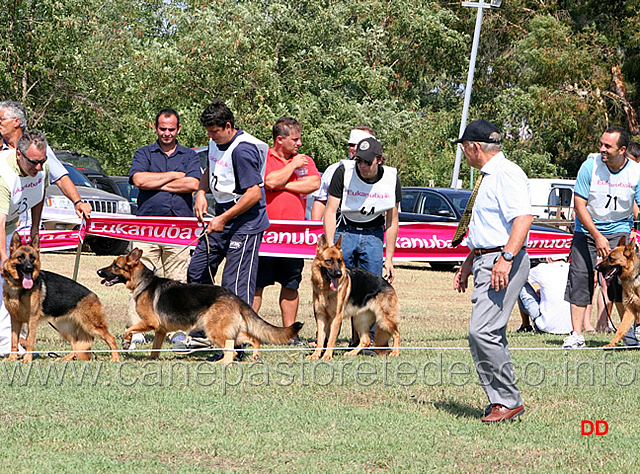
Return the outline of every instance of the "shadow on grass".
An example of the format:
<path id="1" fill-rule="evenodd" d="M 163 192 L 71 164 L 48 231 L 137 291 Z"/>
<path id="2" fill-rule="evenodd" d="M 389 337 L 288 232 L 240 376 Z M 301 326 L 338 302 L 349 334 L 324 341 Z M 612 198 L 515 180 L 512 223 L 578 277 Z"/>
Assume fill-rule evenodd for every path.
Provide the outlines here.
<path id="1" fill-rule="evenodd" d="M 470 418 L 476 419 L 481 417 L 484 415 L 483 410 L 476 407 L 473 407 L 467 404 L 452 400 L 441 400 L 433 403 L 433 405 L 436 409 L 445 411 L 457 417 Z M 416 401 L 419 403 L 426 403 L 423 401 Z"/>

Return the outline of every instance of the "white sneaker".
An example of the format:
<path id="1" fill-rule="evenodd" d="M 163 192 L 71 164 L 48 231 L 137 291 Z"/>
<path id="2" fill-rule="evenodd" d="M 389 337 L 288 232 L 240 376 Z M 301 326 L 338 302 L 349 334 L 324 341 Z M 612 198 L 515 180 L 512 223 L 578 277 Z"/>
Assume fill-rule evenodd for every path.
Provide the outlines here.
<path id="1" fill-rule="evenodd" d="M 132 335 L 132 337 L 131 342 L 137 344 L 146 344 L 146 340 L 144 334 L 142 333 L 136 333 Z"/>
<path id="2" fill-rule="evenodd" d="M 573 330 L 570 335 L 564 339 L 563 344 L 563 349 L 576 349 L 580 348 L 585 347 L 585 343 L 584 336 L 576 334 Z"/>

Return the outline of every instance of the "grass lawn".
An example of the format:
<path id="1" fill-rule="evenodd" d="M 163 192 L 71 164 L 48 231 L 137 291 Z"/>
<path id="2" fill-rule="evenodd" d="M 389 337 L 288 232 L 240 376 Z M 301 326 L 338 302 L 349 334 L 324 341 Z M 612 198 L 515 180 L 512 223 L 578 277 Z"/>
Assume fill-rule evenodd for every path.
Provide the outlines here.
<path id="1" fill-rule="evenodd" d="M 265 471 L 336 472 L 407 471 L 460 472 L 496 471 L 587 472 L 636 472 L 638 463 L 636 418 L 640 410 L 639 383 L 640 351 L 603 351 L 595 348 L 609 342 L 611 334 L 587 335 L 588 350 L 560 351 L 563 336 L 514 333 L 520 322 L 515 312 L 509 324 L 509 343 L 527 413 L 517 422 L 486 427 L 479 420 L 487 400 L 478 382 L 466 342 L 471 294 L 458 294 L 452 290 L 453 273 L 434 272 L 426 265 L 398 265 L 396 286 L 401 306 L 401 355 L 397 359 L 362 356 L 346 359 L 339 351 L 332 362 L 309 362 L 303 357 L 311 351 L 265 345 L 265 349 L 287 349 L 262 352 L 263 364 L 249 362 L 223 367 L 206 362 L 209 352 L 180 357 L 166 351 L 156 363 L 144 360 L 148 352 L 124 353 L 122 364 L 111 364 L 103 341 L 95 341 L 96 361 L 60 363 L 46 353 L 70 349 L 46 323 L 40 327 L 36 348 L 43 355 L 32 364 L 0 362 L 0 384 L 4 441 L 0 443 L 1 471 L 71 472 L 179 471 Z M 98 293 L 105 306 L 110 329 L 120 344 L 124 329 L 128 296 L 124 286 L 103 287 L 94 271 L 112 260 L 86 253 L 82 256 L 79 281 Z M 304 341 L 315 337 L 309 277 L 311 268 L 307 262 L 302 286 L 299 319 L 305 323 L 301 336 Z M 43 268 L 72 276 L 75 255 L 71 252 L 43 254 Z M 279 326 L 278 288 L 266 288 L 261 315 Z M 609 426 L 606 435 L 581 436 L 582 420 L 603 420 Z M 344 346 L 349 328 L 346 323 L 338 343 Z"/>

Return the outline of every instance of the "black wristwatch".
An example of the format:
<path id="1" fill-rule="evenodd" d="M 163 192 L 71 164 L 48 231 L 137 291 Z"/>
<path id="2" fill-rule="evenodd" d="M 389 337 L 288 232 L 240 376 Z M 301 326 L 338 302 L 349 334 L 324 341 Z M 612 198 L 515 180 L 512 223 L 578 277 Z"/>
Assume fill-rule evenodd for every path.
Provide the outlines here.
<path id="1" fill-rule="evenodd" d="M 512 253 L 503 251 L 502 250 L 501 254 L 505 261 L 511 262 L 514 258 L 514 256 Z"/>

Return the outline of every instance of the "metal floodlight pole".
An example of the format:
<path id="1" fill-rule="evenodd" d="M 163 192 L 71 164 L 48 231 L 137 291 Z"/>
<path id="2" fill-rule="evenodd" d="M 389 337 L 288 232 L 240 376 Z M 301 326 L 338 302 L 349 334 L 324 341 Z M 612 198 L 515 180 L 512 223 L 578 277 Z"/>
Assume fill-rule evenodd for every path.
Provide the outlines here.
<path id="1" fill-rule="evenodd" d="M 501 0 L 491 0 L 489 4 L 482 0 L 478 2 L 462 2 L 462 6 L 478 8 L 473 40 L 464 100 L 460 128 L 458 138 L 461 137 L 466 127 L 471 95 L 473 81 L 478 47 L 484 8 L 499 8 L 501 4 Z M 456 148 L 456 155 L 451 188 L 457 189 L 458 185 L 459 173 L 462 156 L 462 150 L 458 145 Z"/>

